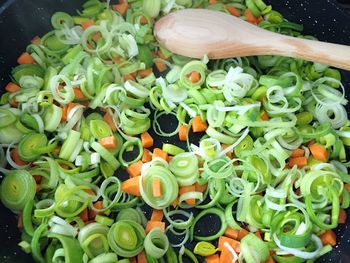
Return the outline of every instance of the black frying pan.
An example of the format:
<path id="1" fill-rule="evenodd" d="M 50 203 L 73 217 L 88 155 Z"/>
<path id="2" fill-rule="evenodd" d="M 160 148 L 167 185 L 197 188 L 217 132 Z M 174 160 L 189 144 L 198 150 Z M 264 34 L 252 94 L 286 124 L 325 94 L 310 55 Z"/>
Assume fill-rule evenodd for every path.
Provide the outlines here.
<path id="1" fill-rule="evenodd" d="M 64 11 L 72 13 L 81 6 L 84 0 L 4 0 L 0 0 L 0 89 L 5 86 L 9 79 L 11 67 L 15 65 L 16 59 L 34 36 L 44 34 L 50 30 L 50 18 L 53 13 L 57 11 Z M 269 2 L 289 20 L 303 24 L 305 29 L 304 32 L 318 37 L 320 40 L 350 45 L 350 16 L 338 6 L 335 0 L 270 0 Z M 7 263 L 28 263 L 33 262 L 30 256 L 25 254 L 19 249 L 17 245 L 20 240 L 20 234 L 16 227 L 16 220 L 14 215 L 0 204 L 0 262 Z M 350 233 L 347 229 L 350 224 L 350 219 L 347 225 L 342 226 L 337 229 L 339 244 L 334 248 L 332 252 L 318 260 L 318 262 L 333 262 L 350 263 Z M 343 82 L 349 92 L 350 89 L 350 72 L 343 72 Z M 350 106 L 347 111 L 350 113 Z"/>

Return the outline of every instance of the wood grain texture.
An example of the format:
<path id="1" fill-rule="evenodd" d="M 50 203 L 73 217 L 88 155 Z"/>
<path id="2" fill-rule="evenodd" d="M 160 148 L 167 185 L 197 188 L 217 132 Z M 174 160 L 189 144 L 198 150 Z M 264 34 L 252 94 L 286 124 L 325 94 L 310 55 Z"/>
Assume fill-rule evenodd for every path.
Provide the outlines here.
<path id="1" fill-rule="evenodd" d="M 299 58 L 333 66 L 344 69 L 350 70 L 350 47 L 348 46 L 303 39 L 286 36 L 268 31 L 248 23 L 236 17 L 220 12 L 201 9 L 186 9 L 169 14 L 161 19 L 155 24 L 154 34 L 158 41 L 172 52 L 182 55 L 194 58 L 201 58 L 206 54 L 213 59 L 259 55 L 278 55 Z"/>

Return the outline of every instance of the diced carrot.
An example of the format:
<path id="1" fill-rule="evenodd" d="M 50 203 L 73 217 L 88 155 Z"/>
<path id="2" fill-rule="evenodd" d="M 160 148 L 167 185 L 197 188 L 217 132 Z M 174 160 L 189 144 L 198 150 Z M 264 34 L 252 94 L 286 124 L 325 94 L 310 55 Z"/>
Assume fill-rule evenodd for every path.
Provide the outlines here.
<path id="1" fill-rule="evenodd" d="M 117 56 L 118 57 L 114 57 L 113 60 L 116 65 L 117 63 L 117 65 L 122 63 L 123 61 L 123 59 L 121 57 Z"/>
<path id="2" fill-rule="evenodd" d="M 192 127 L 193 132 L 204 132 L 208 127 L 207 123 L 203 121 L 200 117 L 200 116 L 196 115 L 198 116 L 195 116 L 193 120 Z"/>
<path id="3" fill-rule="evenodd" d="M 348 183 L 349 184 L 345 184 L 344 187 L 350 194 L 350 184 Z"/>
<path id="4" fill-rule="evenodd" d="M 40 184 L 36 184 L 36 193 L 40 192 L 42 190 L 42 186 Z"/>
<path id="5" fill-rule="evenodd" d="M 304 149 L 298 148 L 296 150 L 295 148 L 292 152 L 291 157 L 302 157 L 306 154 L 305 153 Z"/>
<path id="6" fill-rule="evenodd" d="M 23 218 L 22 213 L 21 211 L 18 215 L 17 226 L 17 228 L 22 229 L 23 229 Z"/>
<path id="7" fill-rule="evenodd" d="M 161 59 L 166 60 L 167 60 L 167 58 L 161 50 L 158 50 L 157 54 Z"/>
<path id="8" fill-rule="evenodd" d="M 177 207 L 179 202 L 179 198 L 176 198 L 172 203 L 173 208 L 176 208 Z"/>
<path id="9" fill-rule="evenodd" d="M 16 97 L 13 97 L 11 101 L 10 102 L 11 107 L 16 108 L 17 108 L 19 104 L 16 99 Z"/>
<path id="10" fill-rule="evenodd" d="M 141 171 L 143 164 L 143 163 L 140 159 L 139 161 L 128 166 L 127 171 L 130 177 L 134 177 L 139 176 L 141 175 Z"/>
<path id="11" fill-rule="evenodd" d="M 73 89 L 75 98 L 78 99 L 86 99 L 86 97 L 79 87 Z"/>
<path id="12" fill-rule="evenodd" d="M 195 183 L 195 191 L 197 192 L 201 192 L 202 193 L 206 190 L 207 186 L 207 184 L 200 185 L 197 183 Z"/>
<path id="13" fill-rule="evenodd" d="M 79 217 L 85 222 L 89 220 L 89 213 L 87 208 L 85 209 L 80 213 Z"/>
<path id="14" fill-rule="evenodd" d="M 137 263 L 148 263 L 147 258 L 144 251 L 143 251 L 137 255 Z"/>
<path id="15" fill-rule="evenodd" d="M 88 208 L 89 218 L 91 220 L 95 219 L 96 216 L 102 214 L 101 212 L 98 212 L 90 208 L 89 210 Z M 102 201 L 96 201 L 93 205 L 95 208 L 100 210 L 104 208 L 103 203 Z"/>
<path id="16" fill-rule="evenodd" d="M 41 38 L 39 36 L 35 36 L 31 41 L 32 44 L 39 45 L 41 42 Z"/>
<path id="17" fill-rule="evenodd" d="M 226 4 L 226 8 L 229 13 L 234 16 L 239 17 L 241 15 L 239 10 L 234 7 L 233 6 L 228 4 L 227 6 Z"/>
<path id="18" fill-rule="evenodd" d="M 160 73 L 164 72 L 167 68 L 167 66 L 164 62 L 158 61 L 156 61 L 155 64 L 157 68 Z"/>
<path id="19" fill-rule="evenodd" d="M 148 132 L 145 132 L 141 134 L 141 138 L 142 144 L 144 148 L 149 148 L 153 146 L 154 142 L 153 138 L 152 137 Z"/>
<path id="20" fill-rule="evenodd" d="M 230 250 L 226 247 L 221 251 L 220 256 L 219 263 L 222 263 L 233 262 L 233 256 Z"/>
<path id="21" fill-rule="evenodd" d="M 270 120 L 269 119 L 269 117 L 267 113 L 263 110 L 260 112 L 260 116 L 261 120 L 266 121 Z"/>
<path id="22" fill-rule="evenodd" d="M 317 142 L 315 140 L 311 140 L 311 142 L 310 140 L 307 146 L 308 147 L 309 147 Z"/>
<path id="23" fill-rule="evenodd" d="M 186 141 L 187 139 L 188 130 L 188 126 L 186 125 L 181 125 L 179 129 L 179 140 L 182 141 Z"/>
<path id="24" fill-rule="evenodd" d="M 149 69 L 139 70 L 137 74 L 142 78 L 144 78 L 151 74 L 153 71 L 153 69 L 151 68 L 147 68 Z"/>
<path id="25" fill-rule="evenodd" d="M 168 155 L 167 160 L 168 164 L 173 158 L 173 156 Z"/>
<path id="26" fill-rule="evenodd" d="M 188 186 L 183 186 L 179 188 L 179 194 L 180 196 L 185 193 L 190 192 L 194 192 L 196 191 L 195 186 L 196 185 L 190 185 Z M 186 199 L 185 202 L 190 205 L 194 206 L 196 204 L 196 200 L 193 198 L 189 199 Z"/>
<path id="27" fill-rule="evenodd" d="M 99 142 L 104 148 L 109 149 L 116 149 L 117 147 L 117 142 L 114 136 L 110 136 L 106 137 L 99 139 Z"/>
<path id="28" fill-rule="evenodd" d="M 218 248 L 222 251 L 224 251 L 226 248 L 224 244 L 225 244 L 226 241 L 238 254 L 240 251 L 240 242 L 236 240 L 229 238 L 225 236 L 220 236 L 218 243 Z"/>
<path id="29" fill-rule="evenodd" d="M 245 229 L 241 229 L 239 232 L 238 236 L 238 240 L 240 240 L 244 237 L 250 233 Z"/>
<path id="30" fill-rule="evenodd" d="M 165 230 L 165 224 L 164 222 L 156 221 L 148 221 L 145 229 L 146 234 L 152 230 L 152 229 L 156 228 L 160 228 L 160 229 L 163 233 Z"/>
<path id="31" fill-rule="evenodd" d="M 246 17 L 247 21 L 253 24 L 257 24 L 257 18 L 255 17 L 250 9 L 246 9 L 244 12 L 244 16 Z"/>
<path id="32" fill-rule="evenodd" d="M 345 209 L 340 209 L 339 214 L 338 223 L 341 224 L 345 224 L 346 222 L 347 217 L 347 213 L 346 213 Z"/>
<path id="33" fill-rule="evenodd" d="M 104 116 L 103 119 L 110 127 L 114 133 L 115 132 L 117 131 L 117 127 L 114 120 L 112 115 L 107 111 Z"/>
<path id="34" fill-rule="evenodd" d="M 236 239 L 238 239 L 240 230 L 238 229 L 234 229 L 230 227 L 227 227 L 226 231 L 225 231 L 224 235 L 232 239 L 238 240 Z"/>
<path id="35" fill-rule="evenodd" d="M 92 196 L 96 196 L 96 193 L 91 189 L 84 189 L 83 191 L 87 193 Z"/>
<path id="36" fill-rule="evenodd" d="M 213 254 L 215 255 L 212 255 L 205 257 L 205 263 L 220 263 L 220 259 L 218 254 Z M 230 262 L 229 260 L 228 262 Z"/>
<path id="37" fill-rule="evenodd" d="M 292 157 L 294 158 L 290 158 L 289 161 L 288 165 L 291 169 L 294 165 L 297 165 L 298 168 L 301 168 L 307 165 L 308 161 L 309 160 L 305 157 Z"/>
<path id="38" fill-rule="evenodd" d="M 326 230 L 321 236 L 320 234 L 320 238 L 323 244 L 324 245 L 328 245 L 335 246 L 337 241 L 336 240 L 336 234 L 331 230 Z"/>
<path id="39" fill-rule="evenodd" d="M 270 256 L 267 261 L 263 262 L 266 263 L 275 263 L 275 261 L 272 256 Z"/>
<path id="40" fill-rule="evenodd" d="M 162 181 L 158 178 L 154 178 L 152 182 L 152 187 L 153 197 L 161 197 L 163 194 L 161 182 Z"/>
<path id="41" fill-rule="evenodd" d="M 128 10 L 128 3 L 126 1 L 115 5 L 112 5 L 112 10 L 119 12 L 122 16 L 126 15 L 126 14 Z"/>
<path id="42" fill-rule="evenodd" d="M 261 16 L 260 15 L 257 19 L 257 24 L 259 24 L 264 21 L 264 18 Z"/>
<path id="43" fill-rule="evenodd" d="M 102 36 L 100 32 L 96 32 L 96 33 L 92 35 L 92 39 L 95 43 L 98 42 L 98 41 Z"/>
<path id="44" fill-rule="evenodd" d="M 41 183 L 42 177 L 39 175 L 33 175 L 33 177 L 36 183 L 39 184 Z"/>
<path id="45" fill-rule="evenodd" d="M 216 4 L 217 2 L 217 0 L 208 0 L 208 3 L 212 5 L 212 4 Z"/>
<path id="46" fill-rule="evenodd" d="M 310 151 L 313 157 L 318 160 L 325 162 L 327 161 L 328 157 L 327 149 L 322 145 L 316 143 L 314 144 L 309 146 Z"/>
<path id="47" fill-rule="evenodd" d="M 128 193 L 135 196 L 141 196 L 140 191 L 140 176 L 136 176 L 138 177 L 133 177 L 122 182 L 121 186 L 121 190 L 126 193 Z"/>
<path id="48" fill-rule="evenodd" d="M 257 231 L 253 234 L 260 239 L 261 241 L 262 239 L 261 232 L 259 231 Z"/>
<path id="49" fill-rule="evenodd" d="M 162 221 L 164 216 L 164 214 L 162 210 L 153 209 L 150 221 Z"/>
<path id="50" fill-rule="evenodd" d="M 166 161 L 168 156 L 167 152 L 166 152 L 159 148 L 155 148 L 153 151 L 152 159 L 157 158 L 155 157 L 159 157 L 165 160 Z"/>
<path id="51" fill-rule="evenodd" d="M 13 93 L 19 91 L 21 89 L 20 86 L 19 86 L 16 84 L 12 82 L 10 82 L 6 85 L 5 90 L 8 92 Z"/>
<path id="52" fill-rule="evenodd" d="M 135 79 L 133 75 L 131 74 L 124 74 L 123 77 L 125 81 L 130 80 L 135 81 Z"/>
<path id="53" fill-rule="evenodd" d="M 200 81 L 201 77 L 200 73 L 196 71 L 194 71 L 190 73 L 190 75 L 189 79 L 190 79 L 192 83 L 198 83 Z"/>
<path id="54" fill-rule="evenodd" d="M 146 149 L 143 149 L 143 155 L 141 160 L 143 161 L 141 162 L 147 163 L 145 162 L 150 162 L 152 160 L 152 156 L 150 150 Z"/>
<path id="55" fill-rule="evenodd" d="M 148 22 L 147 18 L 146 17 L 142 15 L 140 19 L 140 23 L 143 25 L 147 24 Z"/>
<path id="56" fill-rule="evenodd" d="M 27 52 L 25 52 L 20 55 L 20 56 L 17 60 L 18 64 L 34 64 L 35 62 L 35 61 L 31 55 Z"/>
<path id="57" fill-rule="evenodd" d="M 94 20 L 90 19 L 86 20 L 85 22 L 81 23 L 82 28 L 85 29 L 89 28 L 90 26 L 94 25 Z"/>
<path id="58" fill-rule="evenodd" d="M 227 158 L 228 156 L 231 160 L 233 157 L 233 150 L 232 150 L 226 153 Z M 222 148 L 225 149 L 231 145 L 223 144 L 222 143 Z"/>
<path id="59" fill-rule="evenodd" d="M 130 258 L 129 259 L 130 263 L 138 263 L 137 260 L 137 258 L 136 257 L 132 257 Z"/>
<path id="60" fill-rule="evenodd" d="M 62 117 L 61 121 L 66 121 L 70 111 L 75 107 L 81 104 L 77 103 L 71 102 L 73 103 L 70 103 L 64 106 L 63 109 L 62 113 Z"/>
<path id="61" fill-rule="evenodd" d="M 13 160 L 17 165 L 22 166 L 26 165 L 29 163 L 22 160 L 21 159 L 18 152 L 17 148 L 13 148 L 11 152 L 11 156 Z"/>

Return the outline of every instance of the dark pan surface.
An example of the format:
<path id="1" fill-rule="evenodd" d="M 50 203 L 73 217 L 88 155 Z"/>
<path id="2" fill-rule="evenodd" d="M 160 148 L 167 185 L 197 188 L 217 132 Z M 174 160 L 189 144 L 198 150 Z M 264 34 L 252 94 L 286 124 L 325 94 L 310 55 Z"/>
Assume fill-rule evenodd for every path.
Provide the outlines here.
<path id="1" fill-rule="evenodd" d="M 2 0 L 0 3 L 0 30 L 1 34 L 0 47 L 0 90 L 4 87 L 9 80 L 9 73 L 17 58 L 34 36 L 43 34 L 50 30 L 50 18 L 53 13 L 57 11 L 64 11 L 72 13 L 81 6 L 82 0 Z M 302 23 L 305 29 L 304 33 L 317 36 L 320 40 L 350 45 L 350 16 L 338 7 L 335 0 L 293 0 L 287 1 L 275 0 L 265 1 L 270 2 L 276 10 L 280 11 L 286 18 L 292 21 Z M 29 263 L 33 262 L 30 256 L 26 255 L 19 249 L 17 245 L 20 240 L 20 235 L 16 227 L 16 221 L 15 216 L 0 204 L 0 262 L 7 263 Z M 350 262 L 350 231 L 347 230 L 348 226 L 346 225 L 337 229 L 339 244 L 334 248 L 332 252 L 318 260 L 318 262 L 337 262 L 346 263 Z M 350 72 L 343 72 L 343 82 L 347 89 L 350 89 Z M 350 112 L 350 106 L 347 111 Z"/>

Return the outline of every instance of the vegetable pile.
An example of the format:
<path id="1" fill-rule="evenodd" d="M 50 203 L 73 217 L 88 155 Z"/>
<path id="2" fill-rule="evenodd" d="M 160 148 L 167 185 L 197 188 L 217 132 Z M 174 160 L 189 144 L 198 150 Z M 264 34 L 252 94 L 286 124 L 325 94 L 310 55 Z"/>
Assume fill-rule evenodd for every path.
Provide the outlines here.
<path id="1" fill-rule="evenodd" d="M 265 29 L 293 36 L 312 38 L 301 34 L 302 26 L 288 21 L 261 0 L 235 0 L 229 1 L 207 0 L 123 0 L 116 4 L 88 0 L 76 17 L 59 11 L 52 16 L 52 31 L 41 37 L 35 37 L 18 60 L 18 65 L 12 71 L 12 78 L 0 100 L 0 171 L 3 175 L 0 191 L 1 202 L 18 215 L 18 226 L 22 232 L 22 240 L 19 245 L 26 253 L 31 253 L 36 262 L 99 263 L 120 262 L 182 262 L 186 259 L 195 262 L 311 262 L 330 251 L 337 241 L 333 229 L 345 222 L 350 200 L 350 179 L 345 147 L 350 145 L 350 125 L 345 108 L 347 103 L 339 71 L 328 66 L 292 58 L 272 56 L 246 57 L 213 61 L 207 59 L 195 60 L 177 55 L 159 46 L 152 33 L 155 21 L 161 16 L 182 8 L 206 8 L 228 13 Z"/>

